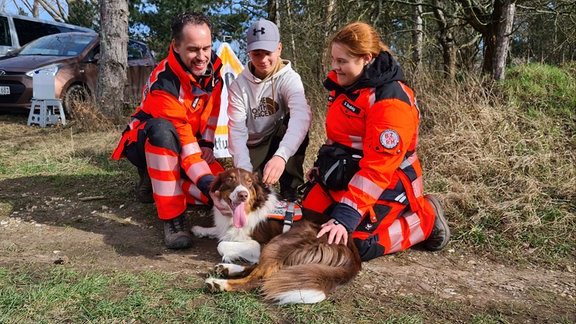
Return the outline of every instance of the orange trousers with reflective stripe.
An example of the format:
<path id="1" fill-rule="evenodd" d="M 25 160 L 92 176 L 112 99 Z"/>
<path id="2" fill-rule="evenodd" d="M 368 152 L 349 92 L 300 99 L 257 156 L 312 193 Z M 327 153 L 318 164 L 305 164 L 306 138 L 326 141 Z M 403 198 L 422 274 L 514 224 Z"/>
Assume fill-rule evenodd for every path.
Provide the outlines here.
<path id="1" fill-rule="evenodd" d="M 165 220 L 174 218 L 182 214 L 186 209 L 187 204 L 198 205 L 209 204 L 209 198 L 202 194 L 198 187 L 191 182 L 183 173 L 180 167 L 178 154 L 171 150 L 159 147 L 154 147 L 148 141 L 145 145 L 145 151 L 147 170 L 151 180 L 153 189 L 153 195 L 159 218 Z M 216 175 L 225 169 L 217 162 L 208 165 L 213 174 Z"/>
<path id="2" fill-rule="evenodd" d="M 414 213 L 409 206 L 395 201 L 389 201 L 379 200 L 370 211 L 365 214 L 351 235 L 358 249 L 363 262 L 385 254 L 389 254 L 402 251 L 423 241 L 430 235 L 435 221 L 435 214 L 432 205 L 422 197 L 417 198 L 421 208 L 414 208 L 418 210 Z M 330 214 L 333 208 L 334 202 L 339 202 L 346 191 L 335 191 L 329 190 L 332 200 L 328 194 L 319 184 L 315 184 L 306 195 L 302 203 L 302 207 L 319 213 Z"/>
<path id="3" fill-rule="evenodd" d="M 181 168 L 180 156 L 182 149 L 178 134 L 170 121 L 159 118 L 154 118 L 141 123 L 135 128 L 126 132 L 114 154 L 116 158 L 124 156 L 133 164 L 139 168 L 146 168 L 152 182 L 153 194 L 159 218 L 164 220 L 171 219 L 180 215 L 185 211 L 187 204 L 207 204 L 210 200 L 201 193 L 197 186 L 189 179 Z M 219 163 L 215 162 L 209 165 L 211 174 L 215 175 L 224 170 Z"/>

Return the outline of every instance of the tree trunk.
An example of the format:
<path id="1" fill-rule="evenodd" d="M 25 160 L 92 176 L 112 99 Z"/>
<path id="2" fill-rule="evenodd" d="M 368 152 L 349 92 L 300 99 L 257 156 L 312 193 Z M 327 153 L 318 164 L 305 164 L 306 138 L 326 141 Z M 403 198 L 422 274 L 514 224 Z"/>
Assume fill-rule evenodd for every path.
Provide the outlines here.
<path id="1" fill-rule="evenodd" d="M 32 16 L 36 18 L 39 18 L 39 6 L 40 8 L 38 1 L 35 0 L 33 3 Z"/>
<path id="2" fill-rule="evenodd" d="M 488 12 L 487 8 L 476 0 L 459 0 L 466 17 L 467 22 L 477 31 L 481 33 L 483 42 L 483 60 L 482 69 L 483 73 L 491 74 L 492 79 L 497 80 L 504 78 L 504 68 L 506 64 L 506 58 L 510 43 L 510 36 L 514 20 L 516 0 L 494 0 L 492 13 Z"/>
<path id="3" fill-rule="evenodd" d="M 268 1 L 267 2 L 267 9 L 268 17 L 267 19 L 273 22 L 278 26 L 279 30 L 281 29 L 281 25 L 279 11 L 279 5 L 278 0 L 270 0 Z"/>
<path id="4" fill-rule="evenodd" d="M 333 18 L 335 12 L 336 0 L 329 0 L 327 5 L 326 8 L 326 36 L 328 36 L 332 30 Z"/>
<path id="5" fill-rule="evenodd" d="M 454 81 L 456 70 L 456 47 L 453 34 L 451 30 L 451 25 L 448 21 L 444 13 L 444 1 L 434 0 L 434 15 L 438 23 L 439 31 L 438 40 L 442 48 L 443 60 L 443 70 L 445 74 L 445 78 L 451 82 Z"/>
<path id="6" fill-rule="evenodd" d="M 290 48 L 292 53 L 293 61 L 294 66 L 298 66 L 298 62 L 299 56 L 297 51 L 296 48 L 295 33 L 291 32 L 287 35 L 281 31 L 281 34 L 284 34 L 284 37 L 290 37 L 289 42 L 290 40 Z M 289 21 L 293 21 L 292 16 L 292 9 L 290 5 L 290 1 L 288 1 L 286 5 L 287 7 L 286 14 L 288 18 Z"/>
<path id="7" fill-rule="evenodd" d="M 515 0 L 505 0 L 501 1 L 495 1 L 501 3 L 501 7 L 500 16 L 497 22 L 496 33 L 496 41 L 494 51 L 492 74 L 492 78 L 495 80 L 499 80 L 504 79 L 504 75 L 510 41 L 515 13 Z"/>
<path id="8" fill-rule="evenodd" d="M 101 16 L 100 48 L 99 73 L 98 83 L 96 93 L 96 103 L 99 108 L 104 114 L 115 122 L 119 122 L 122 116 L 124 101 L 125 88 L 127 84 L 127 54 L 128 32 L 128 0 L 102 0 L 100 4 Z"/>
<path id="9" fill-rule="evenodd" d="M 416 0 L 416 4 L 414 7 L 414 13 L 413 11 L 414 19 L 414 27 L 412 33 L 412 45 L 413 51 L 412 58 L 414 70 L 415 75 L 419 73 L 421 69 L 422 63 L 423 38 L 424 32 L 423 28 L 422 7 L 422 0 Z"/>
<path id="10" fill-rule="evenodd" d="M 497 33 L 497 21 L 500 16 L 499 9 L 497 13 L 497 3 L 500 1 L 495 1 L 494 10 L 492 14 L 492 18 L 490 22 L 486 24 L 485 30 L 482 34 L 483 42 L 483 55 L 482 70 L 484 74 L 491 74 L 493 70 L 493 66 L 494 62 Z"/>

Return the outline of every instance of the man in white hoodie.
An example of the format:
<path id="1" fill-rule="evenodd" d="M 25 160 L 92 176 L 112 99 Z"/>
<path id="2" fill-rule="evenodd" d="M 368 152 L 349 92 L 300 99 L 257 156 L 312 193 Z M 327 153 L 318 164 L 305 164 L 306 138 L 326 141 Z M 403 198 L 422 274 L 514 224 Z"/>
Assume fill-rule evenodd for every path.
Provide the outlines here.
<path id="1" fill-rule="evenodd" d="M 229 147 L 235 166 L 251 171 L 258 171 L 264 183 L 270 185 L 280 182 L 280 193 L 283 199 L 297 201 L 297 189 L 304 181 L 303 163 L 308 142 L 308 131 L 311 124 L 312 114 L 306 99 L 303 85 L 299 74 L 292 69 L 291 62 L 280 58 L 282 47 L 277 26 L 271 21 L 262 19 L 252 24 L 247 33 L 247 50 L 251 60 L 247 63 L 246 67 L 228 89 Z"/>

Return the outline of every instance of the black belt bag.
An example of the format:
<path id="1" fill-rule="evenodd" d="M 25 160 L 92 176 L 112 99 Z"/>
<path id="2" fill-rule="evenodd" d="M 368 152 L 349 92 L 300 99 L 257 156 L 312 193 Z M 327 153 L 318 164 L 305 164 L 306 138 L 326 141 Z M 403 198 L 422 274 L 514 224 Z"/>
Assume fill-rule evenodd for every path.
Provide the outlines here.
<path id="1" fill-rule="evenodd" d="M 332 145 L 324 145 L 320 148 L 315 165 L 318 168 L 320 181 L 330 190 L 346 190 L 351 179 L 360 169 L 359 162 L 362 157 L 362 151 L 353 149 L 336 143 Z"/>

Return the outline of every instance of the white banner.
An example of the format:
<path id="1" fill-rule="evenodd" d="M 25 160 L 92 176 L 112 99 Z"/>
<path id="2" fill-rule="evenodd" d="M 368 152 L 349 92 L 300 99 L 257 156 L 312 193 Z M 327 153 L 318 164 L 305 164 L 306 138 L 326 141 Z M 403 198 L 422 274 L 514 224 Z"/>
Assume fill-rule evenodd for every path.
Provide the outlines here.
<path id="1" fill-rule="evenodd" d="M 242 63 L 239 60 L 228 43 L 223 42 L 218 48 L 217 53 L 221 60 L 222 60 L 223 66 L 221 74 L 224 81 L 224 84 L 221 97 L 221 105 L 215 137 L 214 154 L 216 158 L 220 158 L 231 157 L 231 156 L 228 150 L 228 129 L 227 125 L 228 121 L 227 109 L 228 103 L 228 87 L 231 83 L 243 69 Z"/>

